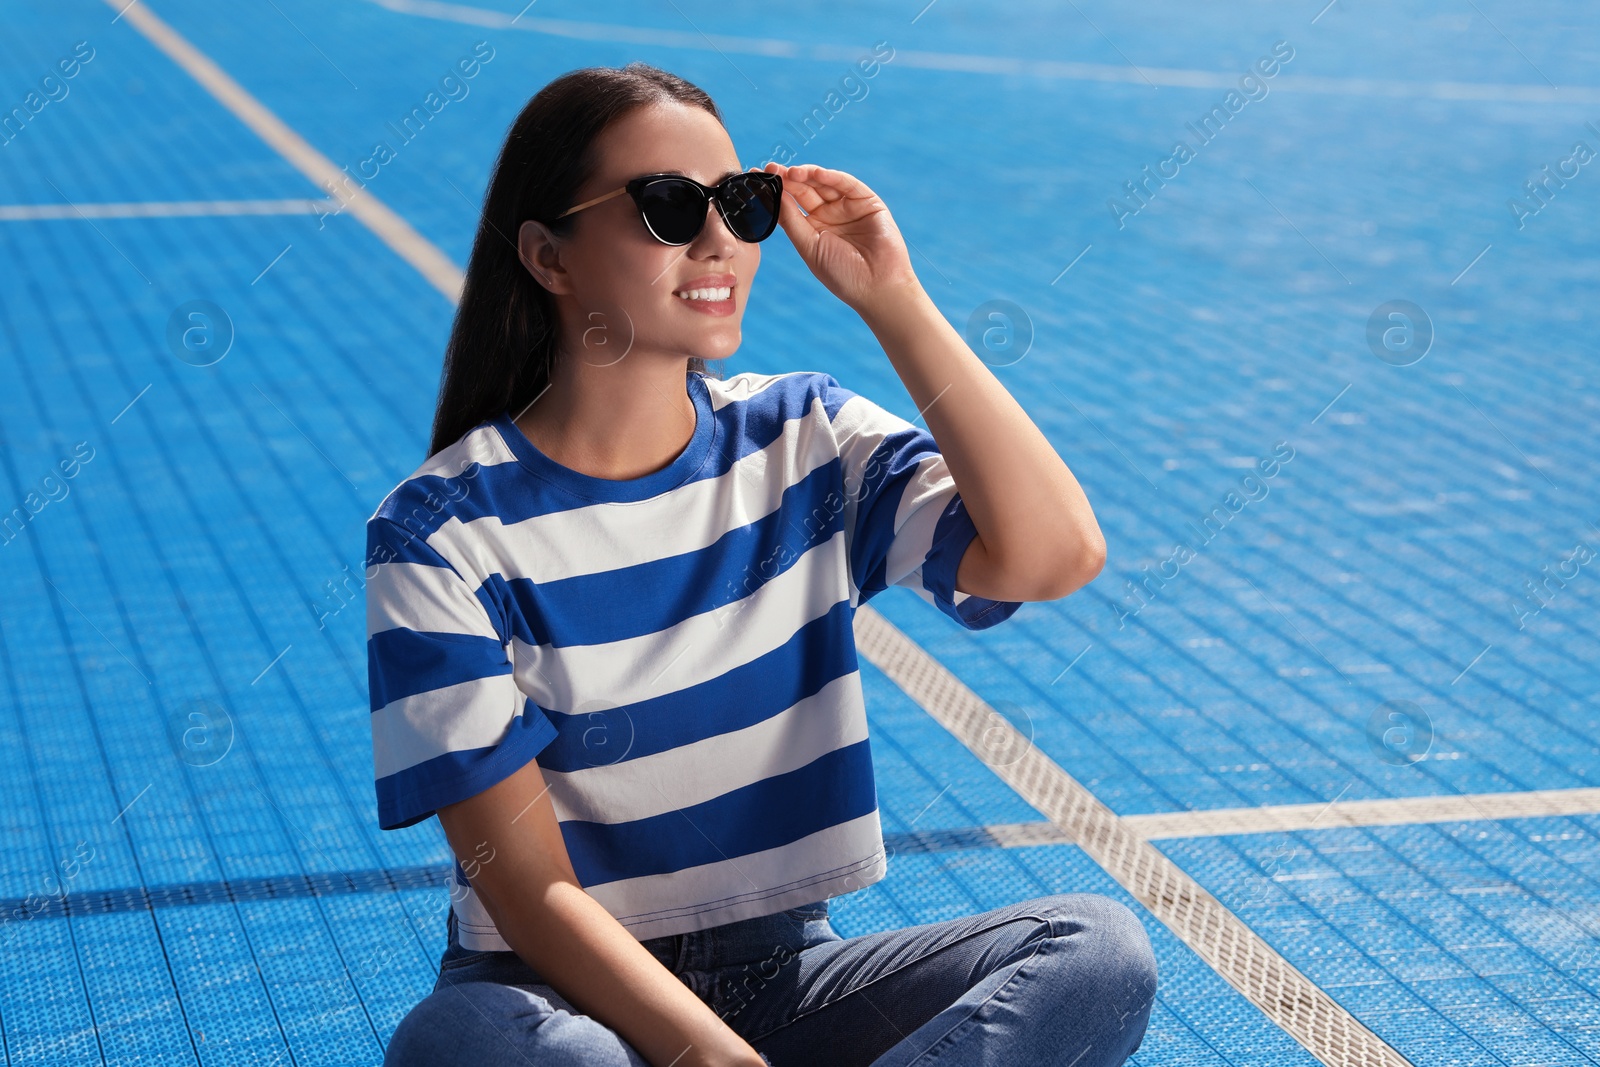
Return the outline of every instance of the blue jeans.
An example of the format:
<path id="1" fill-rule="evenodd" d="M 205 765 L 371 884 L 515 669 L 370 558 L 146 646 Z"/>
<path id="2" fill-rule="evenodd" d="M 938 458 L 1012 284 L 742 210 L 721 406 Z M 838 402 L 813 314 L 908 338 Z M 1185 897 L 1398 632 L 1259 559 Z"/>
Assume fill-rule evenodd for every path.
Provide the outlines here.
<path id="1" fill-rule="evenodd" d="M 1156 988 L 1156 965 L 1148 937 L 1133 911 L 1105 896 L 1078 893 L 1042 896 L 975 915 L 843 939 L 832 929 L 827 901 L 693 932 L 640 942 L 775 1067 L 908 1067 L 1002 1065 L 1109 1067 L 1123 1063 L 1142 1041 Z M 620 1035 L 567 1002 L 514 952 L 470 952 L 459 947 L 453 914 L 436 987 L 401 1020 L 386 1051 L 385 1066 L 544 1067 L 564 1065 L 649 1066 Z"/>

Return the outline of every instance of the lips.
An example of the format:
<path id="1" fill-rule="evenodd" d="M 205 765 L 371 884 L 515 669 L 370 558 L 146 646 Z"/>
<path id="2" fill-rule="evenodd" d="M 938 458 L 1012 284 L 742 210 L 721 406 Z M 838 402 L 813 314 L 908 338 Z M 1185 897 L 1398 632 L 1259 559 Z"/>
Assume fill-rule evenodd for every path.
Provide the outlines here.
<path id="1" fill-rule="evenodd" d="M 691 279 L 674 290 L 674 299 L 683 304 L 690 310 L 715 316 L 732 315 L 736 307 L 733 297 L 737 279 L 732 273 L 702 275 Z"/>
<path id="2" fill-rule="evenodd" d="M 723 273 L 702 275 L 688 280 L 673 289 L 675 294 L 698 289 L 734 287 L 738 281 L 733 273 Z"/>

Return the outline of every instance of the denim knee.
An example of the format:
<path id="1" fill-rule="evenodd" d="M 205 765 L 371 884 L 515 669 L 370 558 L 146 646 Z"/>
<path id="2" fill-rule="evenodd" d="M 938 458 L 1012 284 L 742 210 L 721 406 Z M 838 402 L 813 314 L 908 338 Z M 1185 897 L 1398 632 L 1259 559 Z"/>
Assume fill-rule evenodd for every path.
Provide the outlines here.
<path id="1" fill-rule="evenodd" d="M 1090 958 L 1096 983 L 1110 1008 L 1129 1013 L 1147 1012 L 1154 998 L 1157 984 L 1157 963 L 1149 937 L 1138 915 L 1130 908 L 1109 896 L 1087 893 L 1069 893 L 1045 898 L 1054 934 L 1083 940 L 1083 955 Z"/>
<path id="2" fill-rule="evenodd" d="M 385 1053 L 384 1067 L 498 1067 L 503 1064 L 524 1066 L 532 1061 L 543 1067 L 563 1067 L 596 1064 L 606 1067 L 635 1067 L 643 1061 L 615 1035 L 588 1016 L 569 1016 L 544 998 L 519 987 L 495 982 L 468 981 L 442 986 L 417 1003 L 396 1027 Z"/>
<path id="3" fill-rule="evenodd" d="M 1141 1046 L 1154 1004 L 1157 982 L 1157 964 L 1148 934 L 1136 912 L 1114 899 L 1098 894 L 1064 894 L 1049 898 L 1045 905 L 1054 940 L 1069 950 L 1054 954 L 1072 974 L 1068 984 L 1072 1003 L 1100 1021 L 1095 1041 L 1108 1058 L 1096 1062 L 1121 1064 Z"/>
<path id="4" fill-rule="evenodd" d="M 385 1051 L 384 1067 L 418 1067 L 425 1064 L 438 1064 L 442 1067 L 479 1062 L 483 1056 L 482 1042 L 485 1035 L 506 1031 L 519 1014 L 523 1023 L 532 1022 L 527 1016 L 542 1013 L 539 1005 L 518 989 L 485 982 L 464 982 L 440 987 L 415 1004 L 397 1026 Z M 518 1032 L 528 1032 L 528 1025 L 514 1026 Z M 490 1018 L 484 1019 L 475 1009 L 484 1010 Z"/>

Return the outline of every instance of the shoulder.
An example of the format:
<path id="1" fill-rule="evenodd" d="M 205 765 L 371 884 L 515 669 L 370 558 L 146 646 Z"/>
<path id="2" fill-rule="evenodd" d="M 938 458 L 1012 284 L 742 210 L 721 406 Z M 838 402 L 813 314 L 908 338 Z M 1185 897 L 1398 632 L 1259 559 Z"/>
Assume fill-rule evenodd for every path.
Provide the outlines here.
<path id="1" fill-rule="evenodd" d="M 515 457 L 492 422 L 487 420 L 474 427 L 455 442 L 431 456 L 392 488 L 367 519 L 369 542 L 393 530 L 404 531 L 408 538 L 420 536 L 425 540 L 437 531 L 447 519 L 461 510 L 457 505 L 471 496 L 474 484 L 485 478 L 485 473 L 504 463 L 516 463 Z"/>
<path id="2" fill-rule="evenodd" d="M 750 439 L 764 443 L 785 432 L 785 425 L 793 420 L 810 420 L 830 434 L 842 451 L 874 447 L 889 437 L 898 442 L 928 433 L 867 397 L 848 388 L 829 372 L 803 370 L 773 374 L 741 373 L 724 380 L 706 379 L 720 421 Z"/>

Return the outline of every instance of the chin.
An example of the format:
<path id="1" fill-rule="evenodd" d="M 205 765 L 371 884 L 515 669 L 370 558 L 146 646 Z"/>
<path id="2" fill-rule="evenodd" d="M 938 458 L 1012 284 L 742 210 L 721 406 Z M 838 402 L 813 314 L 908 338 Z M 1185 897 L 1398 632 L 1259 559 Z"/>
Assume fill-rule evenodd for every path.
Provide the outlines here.
<path id="1" fill-rule="evenodd" d="M 730 330 L 718 330 L 715 337 L 700 337 L 692 340 L 684 346 L 690 356 L 711 362 L 729 358 L 738 350 L 741 342 L 741 332 L 736 326 Z"/>

